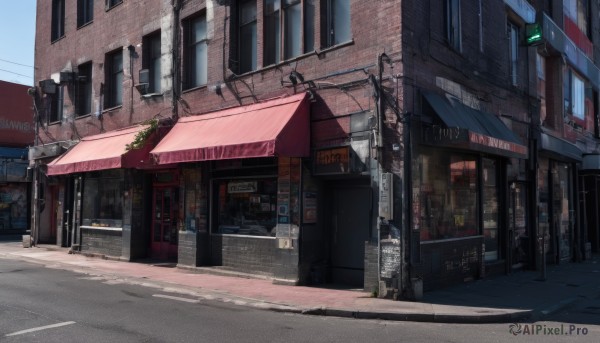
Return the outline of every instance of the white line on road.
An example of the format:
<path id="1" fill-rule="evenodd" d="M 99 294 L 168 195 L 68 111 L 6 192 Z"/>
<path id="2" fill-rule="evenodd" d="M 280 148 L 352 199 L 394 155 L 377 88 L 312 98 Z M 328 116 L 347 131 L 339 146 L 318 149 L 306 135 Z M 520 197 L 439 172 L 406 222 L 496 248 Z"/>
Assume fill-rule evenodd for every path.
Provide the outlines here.
<path id="1" fill-rule="evenodd" d="M 5 335 L 5 337 L 14 336 L 42 330 L 60 327 L 68 325 L 75 324 L 75 322 L 73 321 L 67 321 L 69 322 L 64 322 L 50 325 L 33 328 L 16 332 Z"/>
<path id="2" fill-rule="evenodd" d="M 167 295 L 159 294 L 154 294 L 153 297 L 163 298 L 168 299 L 186 302 L 191 303 L 199 303 L 200 301 L 196 299 L 192 299 L 179 297 Z"/>

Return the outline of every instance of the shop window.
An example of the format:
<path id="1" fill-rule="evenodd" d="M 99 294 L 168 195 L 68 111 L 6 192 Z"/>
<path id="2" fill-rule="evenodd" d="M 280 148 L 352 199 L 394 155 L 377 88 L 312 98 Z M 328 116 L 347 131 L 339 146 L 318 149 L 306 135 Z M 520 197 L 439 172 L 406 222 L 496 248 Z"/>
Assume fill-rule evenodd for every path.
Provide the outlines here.
<path id="1" fill-rule="evenodd" d="M 445 21 L 445 32 L 447 41 L 450 46 L 457 51 L 461 51 L 462 46 L 461 37 L 461 29 L 460 0 L 446 0 L 444 10 L 445 8 L 445 13 L 444 17 Z"/>
<path id="2" fill-rule="evenodd" d="M 466 154 L 450 153 L 434 150 L 425 150 L 420 156 L 418 163 L 418 171 L 415 176 L 420 186 L 419 218 L 421 218 L 420 228 L 422 241 L 445 239 L 472 236 L 480 234 L 479 230 L 477 210 L 478 198 L 478 182 L 476 157 Z"/>
<path id="3" fill-rule="evenodd" d="M 239 73 L 244 73 L 257 69 L 257 15 L 256 0 L 247 0 L 241 2 L 238 6 L 238 26 L 239 44 L 238 57 Z"/>
<path id="4" fill-rule="evenodd" d="M 94 0 L 77 0 L 77 28 L 81 27 L 93 21 L 93 12 Z"/>
<path id="5" fill-rule="evenodd" d="M 92 62 L 88 62 L 78 66 L 78 70 L 77 74 L 76 83 L 77 98 L 76 103 L 76 115 L 81 116 L 86 115 L 91 113 L 92 91 Z"/>
<path id="6" fill-rule="evenodd" d="M 213 233 L 258 236 L 275 236 L 276 232 L 275 228 L 277 217 L 277 178 L 260 178 L 238 179 L 216 180 L 213 185 L 213 194 L 216 222 L 213 228 Z"/>
<path id="7" fill-rule="evenodd" d="M 536 71 L 538 79 L 543 80 L 545 80 L 545 57 L 538 53 L 536 53 Z"/>
<path id="8" fill-rule="evenodd" d="M 15 229 L 24 230 L 28 228 L 28 191 L 26 183 L 16 183 L 6 184 L 7 183 L 0 184 L 0 233 L 4 230 Z M 7 173 L 3 168 L 11 168 L 7 164 L 7 160 L 0 160 L 0 171 Z"/>
<path id="9" fill-rule="evenodd" d="M 207 28 L 205 15 L 198 15 L 184 21 L 184 38 L 185 42 L 184 51 L 185 75 L 185 88 L 189 89 L 201 86 L 207 84 L 208 61 Z"/>
<path id="10" fill-rule="evenodd" d="M 325 6 L 322 10 L 323 15 L 321 17 L 327 20 L 322 27 L 326 28 L 322 32 L 324 39 L 323 45 L 328 47 L 347 42 L 351 40 L 351 16 L 350 1 L 342 0 L 328 0 L 321 3 Z"/>
<path id="11" fill-rule="evenodd" d="M 509 69 L 510 81 L 513 86 L 517 86 L 518 82 L 519 54 L 519 30 L 517 26 L 509 21 L 507 33 L 509 44 L 509 62 L 510 60 Z"/>
<path id="12" fill-rule="evenodd" d="M 107 227 L 121 227 L 123 216 L 122 201 L 124 178 L 123 171 L 119 170 L 92 173 L 85 178 L 84 183 L 83 203 L 82 210 L 83 225 L 90 226 Z"/>
<path id="13" fill-rule="evenodd" d="M 123 88 L 123 53 L 121 48 L 106 55 L 105 72 L 106 87 L 105 92 L 105 107 L 108 108 L 119 106 L 122 104 Z"/>
<path id="14" fill-rule="evenodd" d="M 55 41 L 64 36 L 65 6 L 65 0 L 52 0 L 52 10 L 51 33 L 51 41 Z"/>
<path id="15" fill-rule="evenodd" d="M 482 162 L 483 210 L 483 230 L 485 250 L 485 261 L 496 261 L 499 257 L 499 229 L 499 219 L 498 200 L 499 192 L 497 176 L 498 165 L 495 160 L 484 158 Z"/>
<path id="16" fill-rule="evenodd" d="M 149 70 L 149 76 L 148 93 L 161 93 L 161 32 L 158 31 L 143 38 L 143 68 Z"/>

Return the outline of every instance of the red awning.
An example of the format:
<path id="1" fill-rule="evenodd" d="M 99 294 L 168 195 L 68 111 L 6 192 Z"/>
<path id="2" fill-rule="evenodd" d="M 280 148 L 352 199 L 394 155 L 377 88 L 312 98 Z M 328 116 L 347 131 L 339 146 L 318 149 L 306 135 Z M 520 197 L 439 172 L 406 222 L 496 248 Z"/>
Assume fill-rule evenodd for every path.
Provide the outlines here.
<path id="1" fill-rule="evenodd" d="M 303 93 L 298 95 L 246 106 L 237 107 L 212 113 L 181 118 L 172 129 L 151 152 L 159 165 L 183 162 L 276 156 L 299 157 L 310 156 L 309 102 L 307 95 Z"/>
<path id="2" fill-rule="evenodd" d="M 58 175 L 109 169 L 124 168 L 133 168 L 140 166 L 149 161 L 149 147 L 128 151 L 126 149 L 126 145 L 133 142 L 137 133 L 146 128 L 148 125 L 142 126 L 132 127 L 92 136 L 82 138 L 80 142 L 55 160 L 48 164 L 47 175 Z"/>

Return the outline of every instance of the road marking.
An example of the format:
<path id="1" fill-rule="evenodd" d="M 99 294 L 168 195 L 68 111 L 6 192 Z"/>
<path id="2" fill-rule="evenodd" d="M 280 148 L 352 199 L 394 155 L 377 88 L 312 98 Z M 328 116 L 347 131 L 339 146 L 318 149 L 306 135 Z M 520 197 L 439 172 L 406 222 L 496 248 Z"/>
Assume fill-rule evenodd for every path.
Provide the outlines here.
<path id="1" fill-rule="evenodd" d="M 60 327 L 68 325 L 75 324 L 75 322 L 73 321 L 67 321 L 69 322 L 64 322 L 50 325 L 33 328 L 16 332 L 5 335 L 5 337 L 14 336 L 43 330 Z"/>
<path id="2" fill-rule="evenodd" d="M 192 299 L 179 297 L 167 295 L 159 294 L 154 294 L 153 297 L 163 298 L 168 299 L 186 302 L 191 303 L 199 303 L 200 301 L 196 299 Z"/>

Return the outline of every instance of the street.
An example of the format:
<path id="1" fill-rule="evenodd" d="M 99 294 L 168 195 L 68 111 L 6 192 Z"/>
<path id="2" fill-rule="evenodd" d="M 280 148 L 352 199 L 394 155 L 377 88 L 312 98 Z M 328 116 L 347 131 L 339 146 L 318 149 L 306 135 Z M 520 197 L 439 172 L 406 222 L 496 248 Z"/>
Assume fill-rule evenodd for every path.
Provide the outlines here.
<path id="1" fill-rule="evenodd" d="M 549 330 L 561 328 L 561 323 L 553 322 L 521 323 L 521 334 L 511 335 L 511 324 L 462 325 L 362 320 L 288 314 L 253 309 L 215 301 L 199 300 L 187 295 L 165 292 L 161 289 L 107 281 L 101 278 L 41 266 L 21 261 L 0 259 L 0 341 L 5 342 L 363 342 L 371 341 L 386 342 L 462 342 L 467 341 L 526 342 L 596 342 L 600 331 L 600 326 L 586 323 L 600 320 L 600 315 L 592 313 L 578 313 L 576 317 L 568 317 L 585 324 L 576 324 L 580 335 L 564 336 L 548 335 Z M 528 334 L 522 334 L 529 328 L 533 330 Z M 568 330 L 570 325 L 564 324 L 563 329 Z"/>

